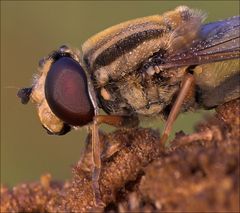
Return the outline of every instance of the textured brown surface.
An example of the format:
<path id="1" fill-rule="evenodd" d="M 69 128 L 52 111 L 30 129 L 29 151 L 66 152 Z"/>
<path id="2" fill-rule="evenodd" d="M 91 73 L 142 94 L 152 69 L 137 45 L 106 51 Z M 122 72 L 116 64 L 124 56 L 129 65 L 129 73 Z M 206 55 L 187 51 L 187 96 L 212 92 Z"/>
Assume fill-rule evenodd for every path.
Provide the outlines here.
<path id="1" fill-rule="evenodd" d="M 111 209 L 122 212 L 155 212 L 213 212 L 239 212 L 239 149 L 240 135 L 239 122 L 240 100 L 236 100 L 219 107 L 217 116 L 209 118 L 197 125 L 196 132 L 190 135 L 186 135 L 179 133 L 172 142 L 172 146 L 167 150 L 165 155 L 162 155 L 148 166 L 144 169 L 145 174 L 142 178 L 138 189 L 131 192 L 116 204 L 112 204 Z"/>
<path id="2" fill-rule="evenodd" d="M 52 182 L 49 175 L 42 176 L 40 182 L 23 184 L 19 185 L 11 189 L 1 186 L 1 212 L 73 212 L 98 211 L 113 212 L 133 212 L 174 211 L 239 212 L 239 144 L 240 136 L 239 123 L 240 99 L 218 107 L 216 116 L 207 119 L 197 125 L 195 133 L 188 135 L 179 132 L 170 146 L 164 150 L 159 148 L 159 134 L 150 129 L 118 130 L 111 134 L 100 136 L 105 155 L 100 180 L 100 187 L 104 208 L 93 208 L 93 197 L 91 181 L 91 144 L 87 146 L 84 156 L 73 169 L 73 177 L 71 181 L 63 183 Z"/>
<path id="3" fill-rule="evenodd" d="M 3 186 L 1 190 L 1 212 L 8 212 L 12 211 L 23 212 L 33 212 L 37 211 L 58 212 L 72 211 L 77 212 L 94 211 L 98 209 L 93 206 L 93 195 L 91 177 L 91 159 L 88 158 L 91 156 L 90 148 L 88 147 L 84 156 L 78 163 L 73 170 L 73 178 L 71 182 L 55 187 L 55 183 L 50 180 L 47 175 L 42 177 L 40 183 L 34 183 L 22 184 L 13 188 L 13 190 L 9 190 Z M 123 130 L 119 130 L 107 136 L 103 136 L 102 139 L 105 142 L 109 141 L 114 144 L 120 144 L 119 149 L 117 146 L 117 151 L 108 158 L 104 160 L 100 178 L 100 187 L 103 203 L 106 205 L 112 201 L 114 201 L 117 191 L 130 181 L 135 181 L 139 175 L 141 175 L 142 168 L 158 156 L 158 134 L 152 130 L 146 129 L 136 129 L 135 131 Z"/>

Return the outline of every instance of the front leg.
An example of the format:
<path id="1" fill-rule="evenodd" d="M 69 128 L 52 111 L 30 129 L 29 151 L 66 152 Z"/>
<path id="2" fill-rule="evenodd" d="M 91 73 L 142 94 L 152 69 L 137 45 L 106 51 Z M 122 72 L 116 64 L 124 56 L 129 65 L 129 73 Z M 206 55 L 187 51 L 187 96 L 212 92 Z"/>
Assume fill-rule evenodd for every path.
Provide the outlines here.
<path id="1" fill-rule="evenodd" d="M 95 205 L 98 206 L 104 205 L 103 201 L 102 203 L 100 188 L 99 181 L 101 170 L 101 153 L 99 135 L 99 125 L 103 123 L 111 125 L 117 127 L 125 126 L 128 127 L 133 127 L 138 125 L 138 120 L 136 117 L 132 116 L 128 116 L 108 115 L 96 115 L 93 120 L 92 131 L 92 149 L 93 169 L 92 179 L 93 185 L 93 190 L 95 201 Z"/>
<path id="2" fill-rule="evenodd" d="M 92 178 L 93 186 L 93 190 L 95 201 L 95 205 L 97 206 L 102 205 L 101 198 L 99 183 L 98 181 L 100 176 L 101 168 L 101 155 L 100 146 L 99 135 L 97 119 L 95 119 L 97 116 L 94 119 L 92 129 L 92 153 L 93 165 L 94 165 L 93 169 Z"/>

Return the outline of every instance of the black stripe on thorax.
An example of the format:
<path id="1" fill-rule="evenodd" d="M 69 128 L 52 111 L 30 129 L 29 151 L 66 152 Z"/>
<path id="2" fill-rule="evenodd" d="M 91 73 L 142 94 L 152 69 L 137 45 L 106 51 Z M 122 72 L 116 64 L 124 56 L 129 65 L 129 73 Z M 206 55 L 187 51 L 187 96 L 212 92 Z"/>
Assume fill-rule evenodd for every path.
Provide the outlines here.
<path id="1" fill-rule="evenodd" d="M 99 41 L 97 41 L 93 47 L 86 53 L 86 57 L 84 58 L 88 58 L 90 56 L 94 55 L 95 52 L 101 49 L 104 49 L 104 46 L 110 42 L 114 41 L 114 40 L 118 41 L 126 38 L 127 37 L 126 35 L 132 32 L 136 32 L 131 34 L 135 34 L 142 31 L 152 29 L 157 29 L 160 27 L 159 24 L 153 23 L 150 21 L 148 21 L 143 23 L 130 25 L 126 27 L 121 28 L 121 26 L 119 31 L 115 33 L 110 33 L 104 38 Z M 161 27 L 163 27 L 162 25 Z"/>
<path id="2" fill-rule="evenodd" d="M 150 29 L 148 30 L 142 31 L 131 35 L 127 37 L 116 42 L 115 44 L 108 48 L 103 51 L 98 55 L 93 64 L 93 67 L 105 66 L 109 64 L 125 53 L 129 52 L 136 47 L 145 41 L 158 37 L 162 36 L 165 30 L 166 29 Z"/>

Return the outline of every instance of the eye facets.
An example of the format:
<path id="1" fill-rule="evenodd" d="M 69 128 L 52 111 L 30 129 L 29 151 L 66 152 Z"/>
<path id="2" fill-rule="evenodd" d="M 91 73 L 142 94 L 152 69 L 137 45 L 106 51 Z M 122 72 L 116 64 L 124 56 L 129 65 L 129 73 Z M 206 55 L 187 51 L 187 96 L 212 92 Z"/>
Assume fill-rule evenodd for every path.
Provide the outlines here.
<path id="1" fill-rule="evenodd" d="M 68 124 L 72 125 L 81 126 L 87 124 L 92 121 L 94 114 L 94 108 L 88 92 L 87 79 L 86 75 L 83 69 L 78 62 L 69 57 L 62 57 L 53 63 L 47 75 L 45 83 L 45 95 L 49 106 L 55 115 Z"/>

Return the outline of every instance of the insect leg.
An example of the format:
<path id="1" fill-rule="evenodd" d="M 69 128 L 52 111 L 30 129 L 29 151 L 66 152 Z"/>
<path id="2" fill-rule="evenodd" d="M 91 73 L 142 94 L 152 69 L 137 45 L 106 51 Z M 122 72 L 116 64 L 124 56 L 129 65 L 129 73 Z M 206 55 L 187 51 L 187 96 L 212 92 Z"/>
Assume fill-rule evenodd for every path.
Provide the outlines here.
<path id="1" fill-rule="evenodd" d="M 93 164 L 94 166 L 92 179 L 93 183 L 93 191 L 95 199 L 95 202 L 96 206 L 102 205 L 101 198 L 100 188 L 99 183 L 99 179 L 101 171 L 101 154 L 99 136 L 99 131 L 98 129 L 99 125 L 103 123 L 118 127 L 123 126 L 126 124 L 130 125 L 132 128 L 132 126 L 136 126 L 138 124 L 138 120 L 135 119 L 135 117 L 122 116 L 114 115 L 96 115 L 94 118 L 93 122 L 92 131 L 92 154 Z"/>
<path id="2" fill-rule="evenodd" d="M 194 78 L 192 74 L 188 73 L 183 81 L 183 83 L 179 93 L 176 99 L 165 124 L 164 131 L 163 129 L 163 134 L 161 138 L 160 142 L 163 146 L 165 144 L 169 136 L 172 129 L 173 124 L 176 119 L 186 98 L 191 88 L 193 81 L 194 83 Z"/>
<path id="3" fill-rule="evenodd" d="M 101 155 L 100 146 L 99 135 L 97 119 L 94 119 L 93 125 L 92 128 L 92 154 L 93 164 L 94 166 L 92 175 L 93 187 L 93 191 L 95 199 L 95 205 L 98 206 L 101 202 L 101 197 L 100 193 L 99 182 L 98 182 L 101 170 Z"/>

